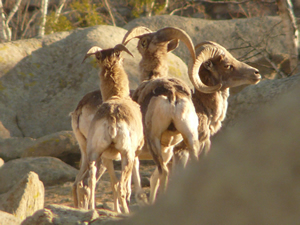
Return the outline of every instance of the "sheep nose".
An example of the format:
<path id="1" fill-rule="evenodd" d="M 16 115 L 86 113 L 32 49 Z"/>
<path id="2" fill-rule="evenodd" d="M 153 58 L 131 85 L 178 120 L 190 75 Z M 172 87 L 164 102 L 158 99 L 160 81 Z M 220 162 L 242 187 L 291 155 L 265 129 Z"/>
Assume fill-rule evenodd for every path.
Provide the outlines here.
<path id="1" fill-rule="evenodd" d="M 257 76 L 258 79 L 261 79 L 261 75 L 258 69 L 255 69 L 254 73 L 256 77 Z"/>

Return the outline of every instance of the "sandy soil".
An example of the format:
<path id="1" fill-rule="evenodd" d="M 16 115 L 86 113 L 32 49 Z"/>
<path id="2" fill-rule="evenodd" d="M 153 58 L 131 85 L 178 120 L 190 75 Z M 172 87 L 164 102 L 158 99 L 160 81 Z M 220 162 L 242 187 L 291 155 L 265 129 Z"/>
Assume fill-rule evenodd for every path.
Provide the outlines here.
<path id="1" fill-rule="evenodd" d="M 67 183 L 50 186 L 45 187 L 45 206 L 52 204 L 58 204 L 68 206 L 73 206 L 72 196 L 71 194 L 72 186 L 73 182 L 67 182 Z M 109 208 L 112 204 L 113 199 L 112 196 L 112 191 L 110 186 L 109 177 L 108 173 L 106 172 L 98 183 L 96 190 L 96 208 Z M 155 167 L 153 161 L 145 161 L 140 163 L 140 173 L 141 175 L 143 188 L 148 195 L 149 193 L 149 179 Z M 132 188 L 131 203 L 129 204 L 135 204 L 134 194 L 134 190 Z M 116 163 L 115 169 L 118 170 L 120 166 Z"/>

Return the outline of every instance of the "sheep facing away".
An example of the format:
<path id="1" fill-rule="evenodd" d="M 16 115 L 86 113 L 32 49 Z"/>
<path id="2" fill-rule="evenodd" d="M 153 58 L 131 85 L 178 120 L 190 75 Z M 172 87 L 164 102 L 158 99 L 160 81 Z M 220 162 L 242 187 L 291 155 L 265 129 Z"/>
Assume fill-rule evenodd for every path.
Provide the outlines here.
<path id="1" fill-rule="evenodd" d="M 122 43 L 126 44 L 134 38 L 139 38 L 137 47 L 142 58 L 139 64 L 141 73 L 140 79 L 142 83 L 138 86 L 133 95 L 133 100 L 137 101 L 141 106 L 142 111 L 145 136 L 145 140 L 148 148 L 152 155 L 157 167 L 150 179 L 151 188 L 150 193 L 150 202 L 154 203 L 158 187 L 163 193 L 167 187 L 169 172 L 167 165 L 173 155 L 173 150 L 174 146 L 183 140 L 188 147 L 192 159 L 197 160 L 199 153 L 198 134 L 197 130 L 198 126 L 198 120 L 191 98 L 191 92 L 188 86 L 180 79 L 169 77 L 167 63 L 167 53 L 177 47 L 179 42 L 178 40 L 182 40 L 186 45 L 191 54 L 192 58 L 195 59 L 194 45 L 187 33 L 180 29 L 172 27 L 167 27 L 154 32 L 145 27 L 136 27 L 126 33 Z M 215 87 L 206 87 L 210 90 L 215 89 Z"/>
<path id="2" fill-rule="evenodd" d="M 103 102 L 91 121 L 86 141 L 86 153 L 82 155 L 81 167 L 75 181 L 76 191 L 84 190 L 84 199 L 79 194 L 76 201 L 80 200 L 84 202 L 77 202 L 77 204 L 85 207 L 88 205 L 90 209 L 95 209 L 95 191 L 97 178 L 100 172 L 98 167 L 102 164 L 107 168 L 111 177 L 111 183 L 113 191 L 115 211 L 121 212 L 119 205 L 119 198 L 125 214 L 129 212 L 128 206 L 126 200 L 130 194 L 131 175 L 134 165 L 134 161 L 138 160 L 137 156 L 143 145 L 144 141 L 143 134 L 142 117 L 139 105 L 130 99 L 129 92 L 129 81 L 122 64 L 121 52 L 124 51 L 131 55 L 128 49 L 124 46 L 120 44 L 113 48 L 104 50 L 98 47 L 92 47 L 87 53 L 85 59 L 91 55 L 95 55 L 97 61 L 102 70 L 99 76 L 100 80 L 100 88 Z M 112 160 L 120 158 L 121 155 L 122 168 L 120 181 L 118 183 L 114 174 Z"/>
<path id="3" fill-rule="evenodd" d="M 199 125 L 198 129 L 200 145 L 201 149 L 207 153 L 210 148 L 211 142 L 210 138 L 219 131 L 225 118 L 228 104 L 229 88 L 235 87 L 246 84 L 256 84 L 261 81 L 261 76 L 258 70 L 236 59 L 222 46 L 212 41 L 199 43 L 195 48 L 197 57 L 195 62 L 189 62 L 189 70 L 190 76 L 195 78 L 194 83 L 202 83 L 207 86 L 219 86 L 219 90 L 211 91 L 201 88 L 202 84 L 196 85 L 192 97 L 193 104 L 194 104 L 199 121 Z M 188 154 L 188 151 L 181 151 L 186 148 L 185 143 L 182 142 L 174 148 L 175 155 L 174 160 L 178 161 L 181 157 L 186 158 Z M 187 161 L 185 158 L 183 165 L 184 167 Z"/>
<path id="4" fill-rule="evenodd" d="M 141 30 L 144 34 L 149 33 L 143 37 L 143 40 L 139 46 L 141 49 L 141 45 L 145 45 L 146 41 L 150 44 L 148 48 L 143 48 L 146 50 L 152 50 L 148 53 L 143 55 L 143 58 L 140 63 L 141 75 L 140 80 L 149 79 L 157 74 L 160 76 L 167 75 L 168 68 L 165 57 L 161 57 L 162 55 L 166 56 L 168 52 L 174 49 L 178 46 L 178 39 L 185 43 L 190 51 L 193 57 L 195 57 L 194 47 L 189 37 L 185 33 L 178 29 L 174 28 L 168 28 L 162 29 L 156 32 L 151 32 L 148 28 Z M 101 94 L 98 90 L 89 93 L 84 96 L 73 113 L 71 115 L 72 128 L 81 150 L 82 159 L 84 159 L 86 154 L 86 140 L 88 131 L 91 121 L 94 116 L 97 109 L 102 103 L 102 98 Z M 146 196 L 141 189 L 140 183 L 140 179 L 138 171 L 138 160 L 136 160 L 133 172 L 133 180 L 136 192 L 135 197 L 139 205 L 143 205 L 147 204 L 147 200 Z M 78 200 L 85 199 L 88 193 L 76 179 L 73 188 L 73 199 L 75 207 L 79 207 Z M 143 151 L 139 154 L 139 158 L 145 160 L 152 160 L 152 156 L 145 145 Z M 102 163 L 97 174 L 97 179 L 99 180 L 101 176 L 106 170 L 105 163 Z M 126 44 L 132 36 L 132 31 L 128 31 L 123 40 L 123 43 Z M 186 92 L 190 94 L 188 87 L 183 84 Z M 152 59 L 157 63 L 146 63 L 152 60 L 151 57 L 155 57 Z M 141 34 L 140 29 L 133 29 Z M 156 55 L 158 52 L 160 56 L 159 61 Z M 177 142 L 183 138 L 181 137 Z M 128 37 L 130 33 L 131 37 Z M 148 55 L 150 58 L 146 58 Z"/>

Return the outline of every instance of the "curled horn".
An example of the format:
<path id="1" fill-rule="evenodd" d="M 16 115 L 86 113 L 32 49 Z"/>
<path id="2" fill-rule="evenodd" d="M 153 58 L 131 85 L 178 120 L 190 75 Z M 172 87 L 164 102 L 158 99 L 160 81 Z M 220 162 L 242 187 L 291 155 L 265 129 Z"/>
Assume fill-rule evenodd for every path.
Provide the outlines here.
<path id="1" fill-rule="evenodd" d="M 134 38 L 137 38 L 145 34 L 152 33 L 154 33 L 148 28 L 143 26 L 140 26 L 133 28 L 126 33 L 123 39 L 122 44 L 125 45 L 131 40 Z"/>
<path id="2" fill-rule="evenodd" d="M 187 33 L 181 29 L 173 27 L 166 27 L 157 31 L 155 34 L 158 42 L 162 42 L 169 41 L 173 39 L 178 39 L 182 41 L 187 47 L 190 52 L 191 55 L 193 60 L 195 61 L 196 57 L 195 51 L 193 43 L 191 39 Z"/>
<path id="3" fill-rule="evenodd" d="M 101 51 L 102 49 L 101 48 L 97 46 L 94 46 L 90 48 L 86 54 L 82 62 L 83 63 L 86 59 L 87 58 L 92 55 L 96 54 L 96 53 Z"/>
<path id="4" fill-rule="evenodd" d="M 192 83 L 197 90 L 204 93 L 213 93 L 219 90 L 222 86 L 222 84 L 220 83 L 214 86 L 208 86 L 203 83 L 200 78 L 199 74 L 199 70 L 202 64 L 203 63 L 209 59 L 210 59 L 216 56 L 222 52 L 224 55 L 224 51 L 222 47 L 211 42 L 204 42 L 202 43 L 197 45 L 196 48 L 197 56 L 196 61 L 192 62 L 189 63 L 188 71 L 189 77 Z"/>
<path id="5" fill-rule="evenodd" d="M 119 44 L 115 46 L 114 49 L 116 51 L 125 51 L 126 52 L 133 57 L 134 57 L 130 51 L 122 44 Z"/>

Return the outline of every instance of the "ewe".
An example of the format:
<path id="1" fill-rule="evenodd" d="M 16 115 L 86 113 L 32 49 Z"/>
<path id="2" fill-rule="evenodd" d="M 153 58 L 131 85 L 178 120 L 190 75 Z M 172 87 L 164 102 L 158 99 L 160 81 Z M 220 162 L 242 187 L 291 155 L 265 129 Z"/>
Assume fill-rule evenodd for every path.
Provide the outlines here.
<path id="1" fill-rule="evenodd" d="M 103 163 L 110 173 L 114 199 L 114 207 L 117 212 L 121 212 L 118 201 L 120 199 L 124 212 L 129 214 L 129 211 L 126 199 L 130 193 L 131 174 L 132 172 L 134 161 L 138 160 L 137 155 L 138 151 L 142 148 L 144 142 L 143 135 L 142 117 L 139 105 L 130 99 L 130 95 L 128 77 L 124 70 L 122 63 L 123 59 L 120 54 L 124 51 L 132 55 L 124 45 L 118 44 L 114 48 L 103 50 L 97 46 L 93 47 L 88 51 L 84 60 L 91 55 L 95 55 L 98 63 L 102 70 L 100 74 L 100 88 L 103 102 L 94 116 L 88 128 L 88 132 L 86 142 L 86 153 L 82 153 L 82 159 L 80 171 L 76 179 L 75 185 L 78 193 L 82 187 L 85 191 L 85 198 L 78 198 L 84 202 L 77 202 L 78 205 L 87 207 L 86 199 L 89 203 L 89 208 L 95 209 L 95 193 L 97 172 L 100 173 L 99 168 L 103 159 Z M 112 160 L 120 158 L 121 155 L 122 168 L 120 181 L 117 183 L 115 175 L 112 175 L 114 169 Z"/>

